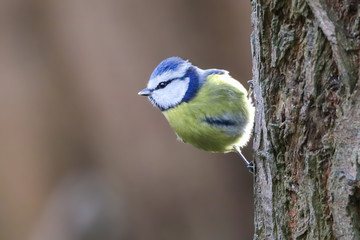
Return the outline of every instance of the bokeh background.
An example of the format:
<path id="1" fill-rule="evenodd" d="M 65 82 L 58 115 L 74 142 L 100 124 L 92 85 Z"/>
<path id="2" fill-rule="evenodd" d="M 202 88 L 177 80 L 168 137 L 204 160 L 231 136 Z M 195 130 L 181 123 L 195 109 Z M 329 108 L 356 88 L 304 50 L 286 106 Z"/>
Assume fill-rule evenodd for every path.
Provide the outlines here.
<path id="1" fill-rule="evenodd" d="M 250 1 L 226 0 L 101 0 L 0 0 L 0 236 L 2 240 L 80 240 L 87 239 L 172 240 L 251 239 L 253 232 L 253 207 L 252 178 L 241 159 L 235 154 L 214 154 L 201 151 L 178 141 L 162 114 L 143 97 L 138 96 L 137 92 L 145 87 L 151 72 L 162 59 L 171 56 L 178 56 L 188 59 L 201 68 L 221 68 L 229 70 L 232 76 L 244 83 L 251 78 L 250 38 Z M 252 151 L 248 148 L 243 151 L 250 160 Z"/>

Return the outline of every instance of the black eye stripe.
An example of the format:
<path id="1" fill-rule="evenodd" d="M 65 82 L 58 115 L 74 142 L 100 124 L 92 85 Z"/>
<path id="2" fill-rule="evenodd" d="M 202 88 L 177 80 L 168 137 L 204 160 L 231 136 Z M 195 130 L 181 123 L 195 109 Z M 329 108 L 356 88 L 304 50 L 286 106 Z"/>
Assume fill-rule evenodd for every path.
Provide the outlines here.
<path id="1" fill-rule="evenodd" d="M 168 84 L 174 80 L 176 79 L 171 79 L 163 82 L 160 82 L 155 89 L 155 90 L 165 88 Z"/>
<path id="2" fill-rule="evenodd" d="M 163 89 L 164 88 L 170 83 L 175 80 L 183 80 L 188 76 L 185 76 L 183 77 L 170 79 L 166 81 L 160 82 L 153 90 Z"/>

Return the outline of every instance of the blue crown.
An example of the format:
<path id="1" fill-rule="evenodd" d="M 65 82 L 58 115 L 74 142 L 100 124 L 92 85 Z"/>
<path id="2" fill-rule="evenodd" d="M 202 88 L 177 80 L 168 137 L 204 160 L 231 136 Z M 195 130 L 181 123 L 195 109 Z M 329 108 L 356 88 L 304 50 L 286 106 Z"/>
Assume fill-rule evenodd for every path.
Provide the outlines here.
<path id="1" fill-rule="evenodd" d="M 178 57 L 171 57 L 162 61 L 155 69 L 152 73 L 150 77 L 150 79 L 152 79 L 166 72 L 170 71 L 174 71 L 181 65 L 188 62 Z"/>

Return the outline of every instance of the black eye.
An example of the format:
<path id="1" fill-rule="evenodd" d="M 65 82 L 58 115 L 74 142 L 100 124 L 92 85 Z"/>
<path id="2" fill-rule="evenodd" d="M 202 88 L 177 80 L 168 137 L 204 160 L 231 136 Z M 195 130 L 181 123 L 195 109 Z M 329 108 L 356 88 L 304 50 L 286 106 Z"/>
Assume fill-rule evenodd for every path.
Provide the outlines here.
<path id="1" fill-rule="evenodd" d="M 160 82 L 157 87 L 159 89 L 165 88 L 168 84 L 168 82 Z"/>

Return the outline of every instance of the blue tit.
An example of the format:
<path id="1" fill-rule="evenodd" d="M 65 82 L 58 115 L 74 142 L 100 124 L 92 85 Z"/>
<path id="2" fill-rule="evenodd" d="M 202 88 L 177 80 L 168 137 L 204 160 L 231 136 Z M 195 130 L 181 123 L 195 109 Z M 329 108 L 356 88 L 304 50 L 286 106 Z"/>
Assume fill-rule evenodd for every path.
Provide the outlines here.
<path id="1" fill-rule="evenodd" d="M 162 61 L 155 69 L 151 75 L 147 87 L 137 94 L 148 97 L 152 104 L 161 110 L 178 137 L 178 139 L 183 141 L 203 150 L 213 152 L 238 152 L 247 165 L 250 171 L 253 169 L 253 165 L 247 161 L 245 157 L 241 154 L 240 148 L 246 145 L 251 136 L 254 122 L 255 109 L 249 96 L 247 91 L 244 86 L 230 76 L 227 70 L 211 69 L 203 70 L 178 57 L 171 57 Z"/>

